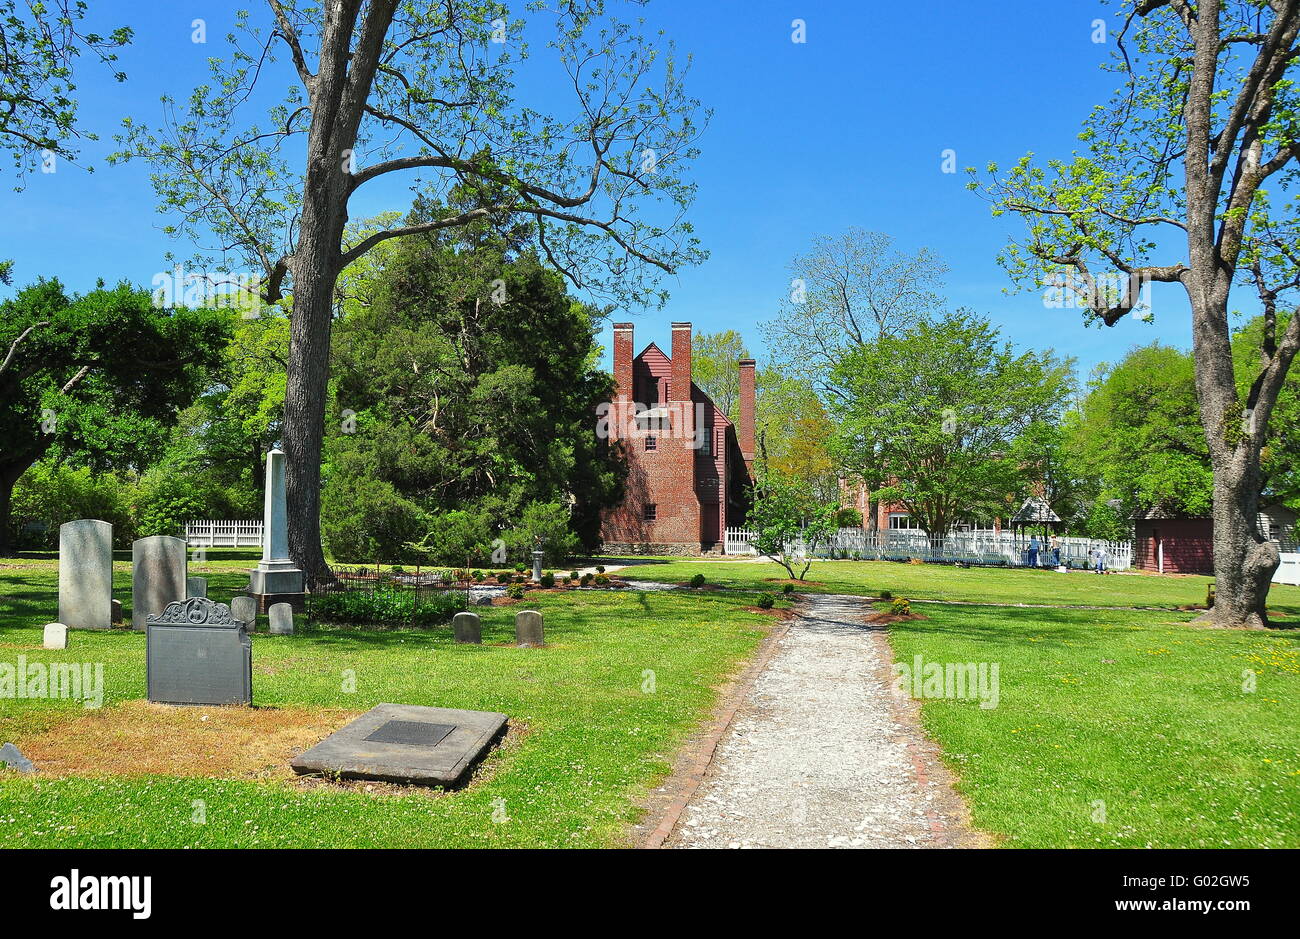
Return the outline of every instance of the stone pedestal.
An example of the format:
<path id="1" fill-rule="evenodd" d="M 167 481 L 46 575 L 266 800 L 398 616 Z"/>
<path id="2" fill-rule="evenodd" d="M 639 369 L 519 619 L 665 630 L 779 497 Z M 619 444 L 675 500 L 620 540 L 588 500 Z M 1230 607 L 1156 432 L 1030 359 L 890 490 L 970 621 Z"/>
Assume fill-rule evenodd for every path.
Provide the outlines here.
<path id="1" fill-rule="evenodd" d="M 284 453 L 277 449 L 267 453 L 263 535 L 263 558 L 255 569 L 250 570 L 249 595 L 256 601 L 259 613 L 268 613 L 271 606 L 280 603 L 288 603 L 295 612 L 302 612 L 305 606 L 305 574 L 295 566 L 288 553 Z"/>

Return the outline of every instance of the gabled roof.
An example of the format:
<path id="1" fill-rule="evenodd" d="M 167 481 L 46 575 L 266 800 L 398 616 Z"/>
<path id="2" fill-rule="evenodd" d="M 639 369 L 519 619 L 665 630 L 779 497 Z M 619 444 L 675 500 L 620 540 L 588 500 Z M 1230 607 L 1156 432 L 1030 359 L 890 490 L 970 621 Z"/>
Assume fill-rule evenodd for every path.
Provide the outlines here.
<path id="1" fill-rule="evenodd" d="M 1053 523 L 1061 521 L 1060 517 L 1054 512 L 1044 499 L 1037 497 L 1027 498 L 1012 520 L 1012 525 L 1021 525 L 1041 523 Z"/>

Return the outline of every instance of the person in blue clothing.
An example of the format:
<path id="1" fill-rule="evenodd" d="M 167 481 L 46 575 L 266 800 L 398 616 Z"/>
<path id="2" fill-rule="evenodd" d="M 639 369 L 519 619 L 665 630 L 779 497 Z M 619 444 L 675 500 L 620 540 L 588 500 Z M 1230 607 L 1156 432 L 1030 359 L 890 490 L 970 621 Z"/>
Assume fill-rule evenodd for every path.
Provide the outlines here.
<path id="1" fill-rule="evenodd" d="M 1032 568 L 1038 567 L 1038 557 L 1040 549 L 1040 544 L 1035 534 L 1031 539 L 1028 545 L 1028 565 Z"/>

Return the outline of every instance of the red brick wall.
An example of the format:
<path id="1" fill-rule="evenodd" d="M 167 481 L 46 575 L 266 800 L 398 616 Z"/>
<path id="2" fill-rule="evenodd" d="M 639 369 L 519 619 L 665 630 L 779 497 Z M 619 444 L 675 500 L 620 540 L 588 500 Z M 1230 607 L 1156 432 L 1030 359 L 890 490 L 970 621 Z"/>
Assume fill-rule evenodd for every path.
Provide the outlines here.
<path id="1" fill-rule="evenodd" d="M 755 457 L 755 361 L 751 359 L 743 359 L 738 362 L 739 374 L 739 426 L 737 430 L 738 443 L 747 469 L 752 470 L 752 463 Z"/>
<path id="2" fill-rule="evenodd" d="M 1163 545 L 1163 572 L 1171 573 L 1213 574 L 1213 538 L 1212 521 L 1207 518 L 1181 519 L 1139 520 L 1135 523 L 1134 567 L 1151 572 L 1160 572 L 1158 545 Z"/>

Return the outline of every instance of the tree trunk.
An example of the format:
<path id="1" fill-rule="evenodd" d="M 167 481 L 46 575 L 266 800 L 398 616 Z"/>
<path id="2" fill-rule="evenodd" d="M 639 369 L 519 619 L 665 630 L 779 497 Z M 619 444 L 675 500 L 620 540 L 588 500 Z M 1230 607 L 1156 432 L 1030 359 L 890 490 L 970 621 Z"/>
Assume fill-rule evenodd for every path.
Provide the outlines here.
<path id="1" fill-rule="evenodd" d="M 286 458 L 286 496 L 290 556 L 304 573 L 309 587 L 333 579 L 324 556 L 320 528 L 320 470 L 325 410 L 328 388 L 332 301 L 338 270 L 327 234 L 318 223 L 308 232 L 308 213 L 304 213 L 302 233 L 295 256 L 293 306 L 287 376 L 283 441 Z M 333 245 L 339 244 L 335 233 Z"/>
<path id="2" fill-rule="evenodd" d="M 1214 479 L 1213 537 L 1215 586 L 1215 602 L 1207 617 L 1218 626 L 1261 628 L 1268 626 L 1266 602 L 1273 575 L 1280 562 L 1278 546 L 1262 537 L 1257 521 L 1259 485 L 1248 471 L 1244 474 L 1235 467 L 1216 468 Z"/>
<path id="3" fill-rule="evenodd" d="M 16 553 L 16 542 L 11 533 L 12 503 L 12 492 L 17 478 L 11 478 L 9 473 L 0 470 L 0 557 L 8 557 Z"/>

